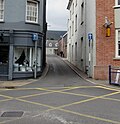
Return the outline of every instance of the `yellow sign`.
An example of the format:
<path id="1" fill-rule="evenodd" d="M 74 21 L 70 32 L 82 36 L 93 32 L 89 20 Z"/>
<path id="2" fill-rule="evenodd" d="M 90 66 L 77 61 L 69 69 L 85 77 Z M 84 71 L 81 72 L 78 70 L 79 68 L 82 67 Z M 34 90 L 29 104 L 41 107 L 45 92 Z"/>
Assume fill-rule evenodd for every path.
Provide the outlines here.
<path id="1" fill-rule="evenodd" d="M 107 27 L 106 30 L 106 37 L 110 37 L 111 33 L 111 31 L 110 27 Z"/>

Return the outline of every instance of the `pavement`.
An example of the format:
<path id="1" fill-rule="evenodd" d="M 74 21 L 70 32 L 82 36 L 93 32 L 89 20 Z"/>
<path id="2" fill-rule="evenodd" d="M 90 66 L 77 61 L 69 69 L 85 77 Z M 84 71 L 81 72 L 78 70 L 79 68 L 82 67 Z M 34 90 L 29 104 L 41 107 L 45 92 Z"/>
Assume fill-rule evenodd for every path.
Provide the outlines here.
<path id="1" fill-rule="evenodd" d="M 46 64 L 46 67 L 43 72 L 41 76 L 42 77 L 40 77 L 36 79 L 23 79 L 8 81 L 0 81 L 0 88 L 12 88 L 24 86 L 31 83 L 41 79 L 42 78 L 46 75 L 49 69 L 49 64 Z M 85 80 L 97 85 L 105 85 L 109 86 L 108 80 L 96 80 L 92 78 L 90 78 L 86 75 L 88 74 L 86 74 L 72 64 L 65 58 L 60 58 L 76 73 L 76 74 Z"/>

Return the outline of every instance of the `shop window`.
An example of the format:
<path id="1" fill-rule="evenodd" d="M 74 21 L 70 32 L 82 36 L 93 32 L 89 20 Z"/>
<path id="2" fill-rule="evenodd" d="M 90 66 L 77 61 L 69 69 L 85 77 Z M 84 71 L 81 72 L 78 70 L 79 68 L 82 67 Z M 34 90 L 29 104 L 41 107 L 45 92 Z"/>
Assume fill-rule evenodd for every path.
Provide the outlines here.
<path id="1" fill-rule="evenodd" d="M 30 72 L 34 71 L 35 61 L 35 49 L 32 47 L 15 47 L 14 50 L 14 72 L 20 72 L 18 71 L 25 72 Z M 41 50 L 39 47 L 37 50 L 37 71 L 41 71 Z"/>

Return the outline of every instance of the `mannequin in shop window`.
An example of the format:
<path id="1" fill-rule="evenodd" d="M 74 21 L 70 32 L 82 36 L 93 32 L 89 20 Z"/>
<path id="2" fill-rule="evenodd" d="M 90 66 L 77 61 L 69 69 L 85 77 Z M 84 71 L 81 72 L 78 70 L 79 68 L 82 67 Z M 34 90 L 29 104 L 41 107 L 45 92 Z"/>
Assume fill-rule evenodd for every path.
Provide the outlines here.
<path id="1" fill-rule="evenodd" d="M 15 63 L 18 63 L 20 65 L 24 65 L 25 58 L 25 54 L 24 49 L 21 55 L 18 60 L 15 61 Z"/>

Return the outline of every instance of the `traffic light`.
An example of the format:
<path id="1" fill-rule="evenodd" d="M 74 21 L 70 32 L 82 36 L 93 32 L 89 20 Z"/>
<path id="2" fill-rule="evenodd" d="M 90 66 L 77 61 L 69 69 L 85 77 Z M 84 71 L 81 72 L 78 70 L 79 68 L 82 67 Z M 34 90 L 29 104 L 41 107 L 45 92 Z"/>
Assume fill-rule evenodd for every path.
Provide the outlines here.
<path id="1" fill-rule="evenodd" d="M 4 40 L 4 36 L 3 33 L 0 33 L 0 40 L 3 41 Z"/>

